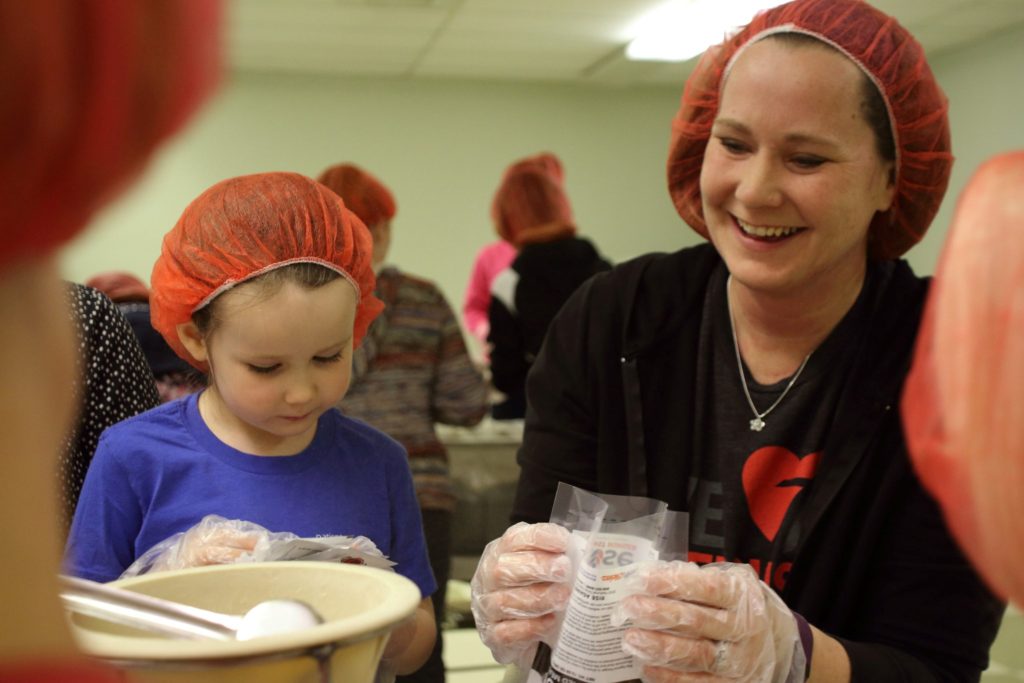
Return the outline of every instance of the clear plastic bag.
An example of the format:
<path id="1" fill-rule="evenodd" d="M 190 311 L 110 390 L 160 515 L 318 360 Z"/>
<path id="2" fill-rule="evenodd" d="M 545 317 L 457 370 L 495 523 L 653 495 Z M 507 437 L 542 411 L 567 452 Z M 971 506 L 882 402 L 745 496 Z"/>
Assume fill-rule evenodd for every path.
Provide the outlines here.
<path id="1" fill-rule="evenodd" d="M 531 681 L 543 680 L 552 683 L 616 683 L 638 679 L 641 671 L 633 658 L 622 651 L 622 637 L 625 627 L 613 625 L 611 618 L 614 606 L 629 594 L 626 581 L 640 562 L 656 559 L 668 560 L 685 559 L 688 541 L 688 514 L 668 510 L 666 503 L 648 498 L 595 494 L 559 483 L 550 519 L 573 532 L 574 546 L 570 552 L 575 576 L 571 599 L 560 621 L 557 642 L 552 650 L 541 644 L 530 677 Z"/>
<path id="2" fill-rule="evenodd" d="M 187 531 L 175 534 L 154 546 L 141 555 L 120 577 L 125 578 L 154 572 L 215 564 L 296 560 L 344 562 L 390 569 L 395 564 L 384 556 L 370 539 L 363 537 L 336 536 L 312 539 L 302 538 L 290 532 L 272 532 L 257 524 L 248 521 L 227 519 L 216 515 L 208 515 Z"/>

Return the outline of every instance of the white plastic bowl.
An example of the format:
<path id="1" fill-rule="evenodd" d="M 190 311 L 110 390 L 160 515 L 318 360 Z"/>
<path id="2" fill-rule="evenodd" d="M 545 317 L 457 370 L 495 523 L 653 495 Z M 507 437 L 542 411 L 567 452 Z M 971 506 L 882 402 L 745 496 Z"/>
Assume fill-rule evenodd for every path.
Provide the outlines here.
<path id="1" fill-rule="evenodd" d="M 417 586 L 408 579 L 392 572 L 359 566 L 321 562 L 274 562 L 215 566 L 163 572 L 116 581 L 113 585 L 134 591 L 224 613 L 241 614 L 262 601 L 279 598 L 297 599 L 308 603 L 324 618 L 324 624 L 295 632 L 247 641 L 222 642 L 168 639 L 81 615 L 69 617 L 77 642 L 85 652 L 132 671 L 132 680 L 142 683 L 204 683 L 260 682 L 275 683 L 371 683 L 392 628 L 414 613 L 421 599 Z"/>

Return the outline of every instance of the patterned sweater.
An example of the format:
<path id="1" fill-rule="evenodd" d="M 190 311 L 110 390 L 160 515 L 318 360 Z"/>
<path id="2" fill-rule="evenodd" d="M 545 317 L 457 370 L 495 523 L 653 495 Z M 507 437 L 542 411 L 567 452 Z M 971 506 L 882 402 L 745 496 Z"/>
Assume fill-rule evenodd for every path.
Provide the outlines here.
<path id="1" fill-rule="evenodd" d="M 407 450 L 420 505 L 424 509 L 454 510 L 456 500 L 449 474 L 447 452 L 435 432 L 435 423 L 463 426 L 476 425 L 488 410 L 486 384 L 469 357 L 460 328 L 452 310 L 441 292 L 432 283 L 404 274 L 392 267 L 386 267 L 378 274 L 376 295 L 385 303 L 385 310 L 374 322 L 354 357 L 352 385 L 339 406 L 343 413 L 363 420 L 400 442 Z"/>

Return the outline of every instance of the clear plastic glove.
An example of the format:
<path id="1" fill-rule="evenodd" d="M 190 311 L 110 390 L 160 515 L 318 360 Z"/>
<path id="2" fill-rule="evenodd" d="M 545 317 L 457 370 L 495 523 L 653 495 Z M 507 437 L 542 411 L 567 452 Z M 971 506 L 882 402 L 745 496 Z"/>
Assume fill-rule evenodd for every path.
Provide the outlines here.
<path id="1" fill-rule="evenodd" d="M 527 669 L 537 644 L 542 641 L 552 645 L 556 635 L 557 613 L 565 610 L 571 592 L 572 562 L 566 553 L 571 543 L 571 533 L 559 525 L 547 523 L 533 524 L 519 523 L 507 529 L 503 535 L 486 546 L 471 582 L 471 608 L 480 637 L 497 661 L 504 664 L 515 663 Z"/>
<path id="2" fill-rule="evenodd" d="M 258 524 L 239 520 L 230 520 L 214 515 L 208 515 L 187 531 L 176 534 L 149 549 L 141 556 L 122 574 L 122 578 L 152 572 L 201 566 L 253 561 L 253 553 L 258 544 L 265 547 L 275 535 Z"/>
<path id="3" fill-rule="evenodd" d="M 644 562 L 623 587 L 636 593 L 617 604 L 611 619 L 615 625 L 627 624 L 630 628 L 624 634 L 623 649 L 644 665 L 644 680 L 653 683 L 694 679 L 746 683 L 803 683 L 806 663 L 795 617 L 779 596 L 760 580 L 750 566 L 737 564 L 714 564 L 701 567 L 690 562 Z"/>

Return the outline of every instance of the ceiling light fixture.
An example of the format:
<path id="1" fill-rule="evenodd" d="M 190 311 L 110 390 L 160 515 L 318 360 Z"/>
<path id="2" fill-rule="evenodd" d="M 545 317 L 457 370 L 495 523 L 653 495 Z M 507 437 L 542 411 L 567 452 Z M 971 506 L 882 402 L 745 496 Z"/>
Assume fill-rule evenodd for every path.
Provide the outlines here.
<path id="1" fill-rule="evenodd" d="M 639 19 L 630 32 L 635 37 L 626 47 L 626 57 L 632 60 L 682 62 L 697 56 L 709 47 L 718 43 L 747 23 L 759 12 L 781 4 L 787 0 L 671 0 L 653 10 Z"/>

